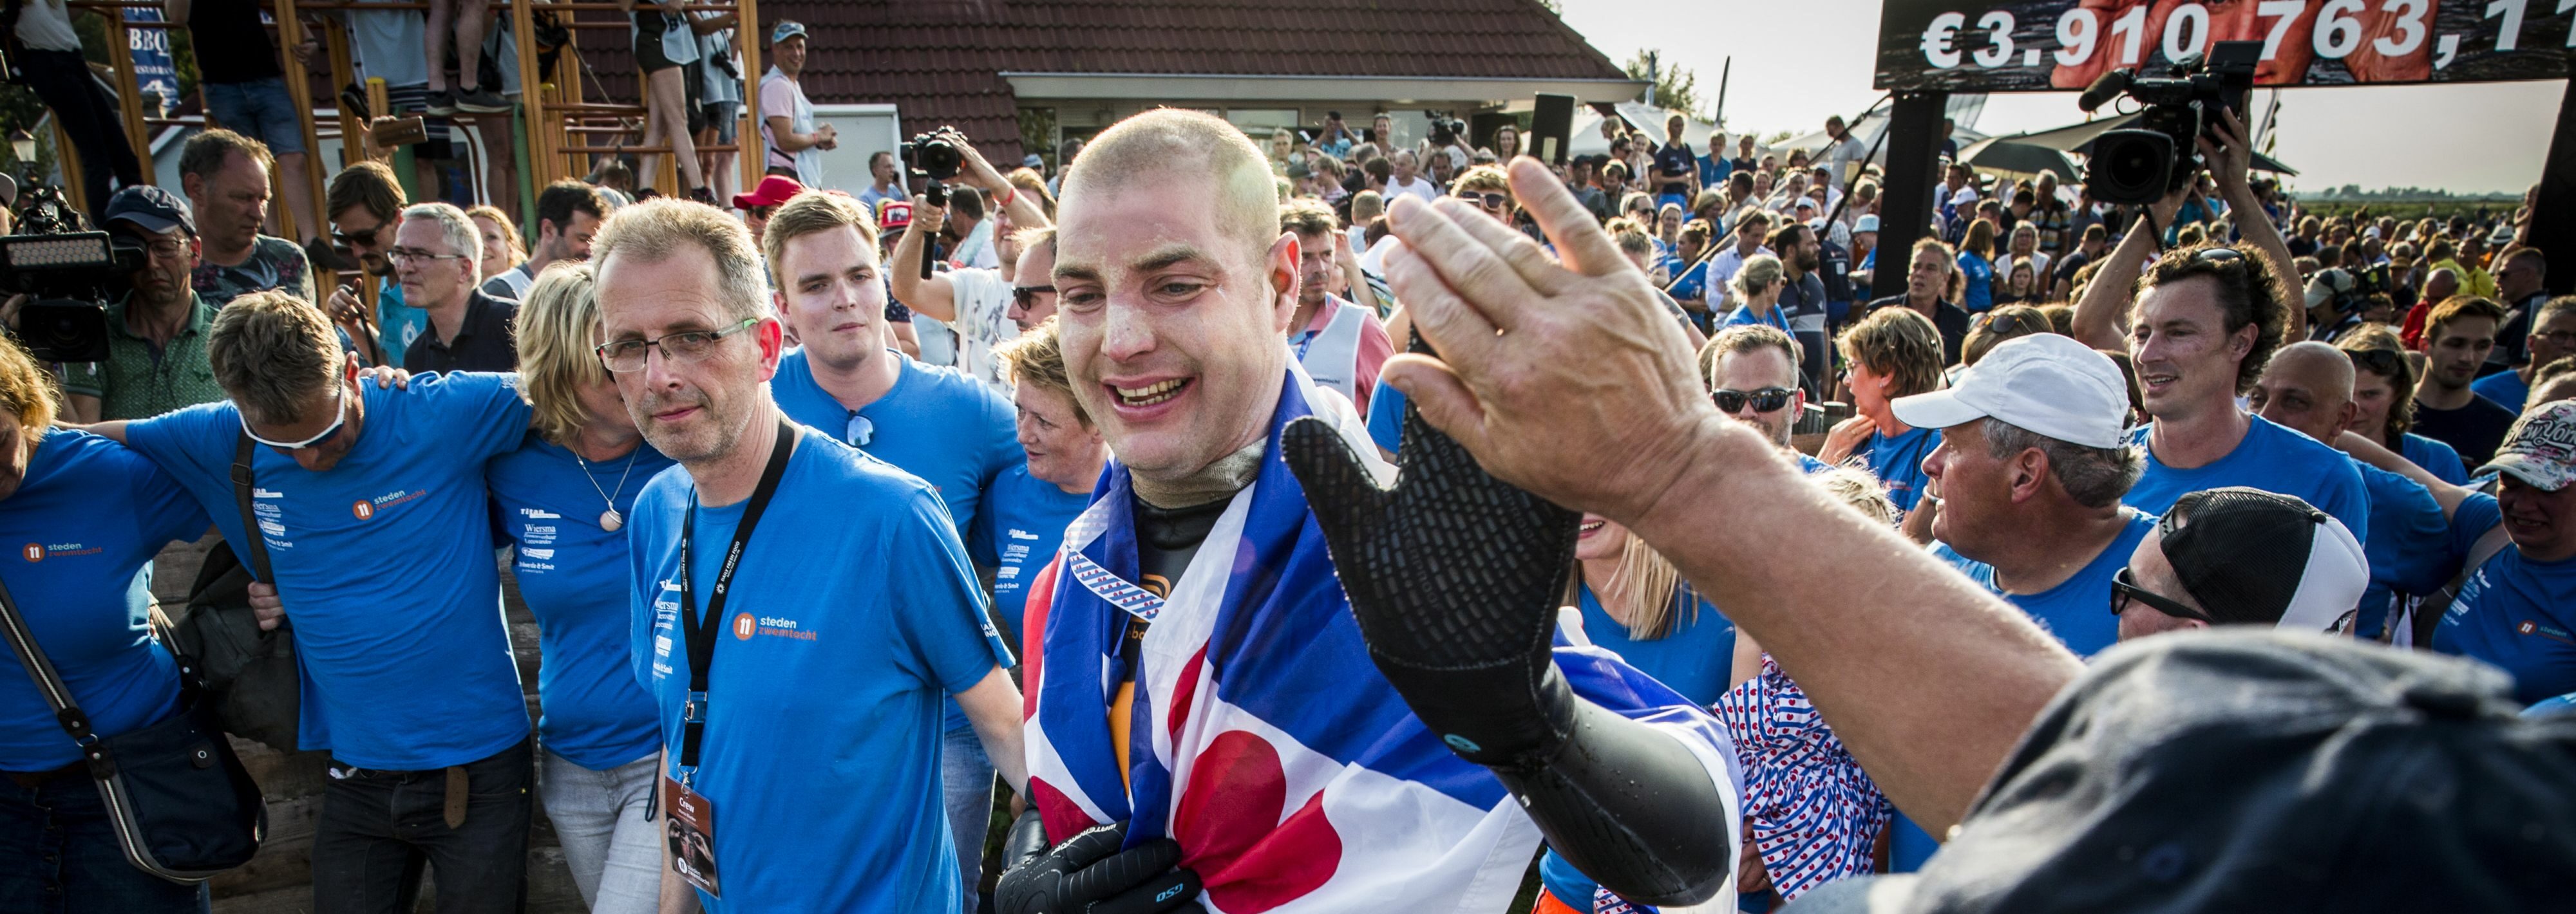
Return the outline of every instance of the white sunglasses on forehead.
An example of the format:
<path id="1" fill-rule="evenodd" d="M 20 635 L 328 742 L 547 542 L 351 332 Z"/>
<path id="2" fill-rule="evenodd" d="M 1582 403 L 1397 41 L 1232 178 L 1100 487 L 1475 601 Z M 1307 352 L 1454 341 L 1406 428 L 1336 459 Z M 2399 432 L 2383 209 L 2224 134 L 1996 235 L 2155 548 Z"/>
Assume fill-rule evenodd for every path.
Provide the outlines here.
<path id="1" fill-rule="evenodd" d="M 340 432 L 346 421 L 346 406 L 347 384 L 335 385 L 333 411 L 335 419 L 329 426 L 316 435 L 295 443 L 279 442 L 264 437 L 251 428 L 245 415 L 237 413 L 244 434 L 257 444 L 290 451 L 304 449 L 330 439 Z"/>

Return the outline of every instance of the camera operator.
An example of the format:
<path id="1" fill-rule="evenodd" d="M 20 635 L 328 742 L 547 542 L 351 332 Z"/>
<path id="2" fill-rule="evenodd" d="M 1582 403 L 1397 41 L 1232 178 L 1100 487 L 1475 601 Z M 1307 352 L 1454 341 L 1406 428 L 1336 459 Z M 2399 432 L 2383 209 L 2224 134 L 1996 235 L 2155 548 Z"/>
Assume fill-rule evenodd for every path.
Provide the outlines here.
<path id="1" fill-rule="evenodd" d="M 86 197 L 93 216 L 103 217 L 110 194 L 110 177 L 122 188 L 144 184 L 143 171 L 117 117 L 117 105 L 86 65 L 79 37 L 71 26 L 65 0 L 25 0 L 8 4 L 16 13 L 11 25 L 19 47 L 13 55 L 17 79 L 25 84 L 54 114 L 78 154 Z"/>
<path id="2" fill-rule="evenodd" d="M 896 244 L 888 270 L 893 296 L 917 313 L 949 325 L 958 336 L 956 366 L 1008 397 L 1010 388 L 994 348 L 1017 337 L 1018 328 L 1006 315 L 1023 288 L 1029 297 L 1052 296 L 1053 241 L 1029 252 L 1010 242 L 987 203 L 998 203 L 998 220 L 1021 232 L 1052 226 L 1034 195 L 1021 193 L 956 130 L 945 127 L 931 136 L 956 150 L 959 162 L 948 206 L 932 205 L 927 193 L 914 200 L 911 219 Z M 919 271 L 922 256 L 934 237 L 949 245 L 951 269 L 924 279 Z"/>
<path id="3" fill-rule="evenodd" d="M 226 399 L 214 379 L 204 340 L 216 310 L 195 293 L 188 278 L 198 262 L 200 246 L 192 216 L 184 201 L 163 188 L 146 185 L 122 189 L 109 200 L 104 211 L 105 231 L 142 242 L 146 253 L 140 268 L 131 275 L 132 292 L 107 308 L 107 361 L 65 365 L 66 419 L 84 424 L 105 420 L 146 418 L 193 405 Z M 14 334 L 27 297 L 19 294 L 0 307 L 1 316 Z"/>

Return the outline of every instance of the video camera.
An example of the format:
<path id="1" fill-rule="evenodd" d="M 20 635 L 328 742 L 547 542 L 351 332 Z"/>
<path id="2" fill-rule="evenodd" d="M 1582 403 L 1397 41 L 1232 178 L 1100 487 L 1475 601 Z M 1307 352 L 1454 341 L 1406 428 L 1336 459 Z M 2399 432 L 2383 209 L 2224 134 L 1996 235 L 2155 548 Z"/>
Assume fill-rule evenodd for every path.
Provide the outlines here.
<path id="1" fill-rule="evenodd" d="M 25 233 L 0 237 L 0 296 L 26 294 L 30 300 L 19 310 L 17 337 L 35 359 L 61 363 L 98 362 L 108 358 L 107 303 L 123 296 L 130 288 L 132 274 L 144 264 L 145 250 L 141 240 L 88 229 L 78 212 L 63 202 L 55 188 L 40 186 L 30 189 L 20 215 Z"/>
<path id="2" fill-rule="evenodd" d="M 2241 111 L 2264 46 L 2260 41 L 2216 41 L 2207 57 L 2188 56 L 2175 64 L 2169 77 L 2141 77 L 2134 68 L 2114 70 L 2097 79 L 2079 98 L 2079 108 L 2088 113 L 2121 96 L 2134 98 L 2145 106 L 2135 128 L 2105 131 L 2091 143 L 2086 183 L 2094 199 L 2117 204 L 2149 204 L 2185 187 L 2202 165 L 2195 141 L 2218 121 L 2218 111 Z"/>
<path id="3" fill-rule="evenodd" d="M 1468 129 L 1464 121 L 1450 117 L 1436 116 L 1430 119 L 1430 142 L 1436 146 L 1446 146 L 1455 145 Z"/>
<path id="4" fill-rule="evenodd" d="M 955 128 L 944 126 L 935 130 L 917 134 L 899 145 L 898 155 L 909 173 L 925 176 L 929 181 L 922 194 L 923 202 L 930 206 L 944 208 L 948 205 L 948 194 L 943 182 L 954 179 L 964 166 L 964 151 L 951 139 Z M 924 243 L 919 278 L 930 279 L 934 274 L 935 258 L 932 245 Z"/>

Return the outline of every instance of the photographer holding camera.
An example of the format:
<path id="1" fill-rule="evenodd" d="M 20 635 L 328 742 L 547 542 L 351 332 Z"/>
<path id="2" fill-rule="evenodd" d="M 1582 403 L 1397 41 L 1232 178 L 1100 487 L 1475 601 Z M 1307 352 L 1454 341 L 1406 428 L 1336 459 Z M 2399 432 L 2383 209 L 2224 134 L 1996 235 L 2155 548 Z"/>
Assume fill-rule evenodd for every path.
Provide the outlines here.
<path id="1" fill-rule="evenodd" d="M 146 256 L 131 276 L 132 292 L 107 308 L 106 361 L 65 365 L 66 417 L 84 425 L 104 420 L 146 418 L 192 405 L 224 400 L 207 356 L 205 338 L 216 310 L 192 289 L 189 277 L 199 262 L 200 244 L 191 210 L 177 195 L 159 187 L 146 185 L 123 188 L 110 198 L 104 210 L 106 232 L 141 243 Z M 28 296 L 21 294 L 0 305 L 0 317 L 14 333 Z"/>
<path id="2" fill-rule="evenodd" d="M 954 128 L 944 128 L 915 140 L 905 165 L 937 180 L 953 180 L 958 187 L 944 205 L 927 192 L 913 200 L 912 219 L 896 244 L 888 269 L 894 297 L 918 313 L 951 326 L 959 337 L 956 366 L 1007 396 L 1010 389 L 992 349 L 1017 336 L 1017 328 L 1006 315 L 1020 288 L 1032 289 L 1028 296 L 1051 295 L 1052 246 L 1034 256 L 1037 272 L 1018 277 L 1016 268 L 1033 261 L 1008 240 L 1011 232 L 1052 226 L 1034 195 L 1021 193 Z M 918 265 L 935 238 L 949 245 L 951 270 L 924 278 Z M 986 208 L 997 204 L 998 214 Z"/>

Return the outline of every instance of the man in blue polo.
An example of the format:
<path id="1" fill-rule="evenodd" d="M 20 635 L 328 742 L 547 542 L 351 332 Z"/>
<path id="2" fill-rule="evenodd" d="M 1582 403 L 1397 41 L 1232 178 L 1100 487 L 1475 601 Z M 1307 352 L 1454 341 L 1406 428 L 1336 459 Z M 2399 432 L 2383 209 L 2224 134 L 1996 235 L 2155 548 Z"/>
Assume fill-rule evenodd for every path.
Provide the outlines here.
<path id="1" fill-rule="evenodd" d="M 795 330 L 802 348 L 782 356 L 771 392 L 786 417 L 852 446 L 930 484 L 937 491 L 961 539 L 971 535 L 996 484 L 1026 461 L 1014 430 L 1014 407 L 985 383 L 959 369 L 921 364 L 896 351 L 883 315 L 886 286 L 876 255 L 877 243 L 866 208 L 844 197 L 809 190 L 781 206 L 768 221 L 762 241 L 783 321 Z M 994 766 L 964 711 L 953 701 L 945 705 L 943 756 L 947 815 L 952 823 L 975 822 L 979 827 L 957 833 L 959 870 L 980 876 L 982 823 L 989 817 Z M 864 252 L 837 243 L 853 231 L 868 240 Z"/>
<path id="2" fill-rule="evenodd" d="M 634 671 L 660 710 L 666 757 L 665 806 L 676 878 L 687 881 L 710 912 L 933 912 L 966 910 L 941 799 L 941 706 L 954 695 L 980 744 L 1015 791 L 1024 784 L 1019 698 L 956 529 L 928 485 L 825 434 L 787 421 L 768 392 L 784 343 L 749 235 L 739 221 L 709 207 L 670 199 L 619 210 L 595 242 L 604 360 L 647 442 L 683 466 L 656 476 L 636 498 L 631 530 Z M 869 300 L 864 316 L 883 312 L 865 211 L 851 198 L 812 192 L 783 205 L 769 232 L 815 220 L 801 211 L 825 207 L 851 221 L 801 237 L 815 248 L 770 261 L 795 277 L 810 253 L 855 259 L 857 269 L 828 271 L 798 294 Z"/>
<path id="3" fill-rule="evenodd" d="M 530 419 L 510 374 L 454 374 L 416 381 L 403 393 L 364 383 L 319 308 L 273 290 L 237 297 L 215 317 L 208 356 L 229 401 L 196 406 L 146 421 L 95 426 L 161 464 L 204 507 L 236 554 L 265 557 L 275 576 L 253 590 L 254 601 L 273 594 L 293 625 L 303 680 L 299 746 L 332 755 L 311 859 L 317 913 L 384 911 L 416 895 L 423 863 L 435 872 L 442 911 L 513 911 L 521 899 L 533 770 L 527 711 L 503 620 L 482 473 L 486 460 L 514 449 Z M 248 502 L 258 530 L 254 541 L 236 499 L 236 454 L 250 458 Z"/>

